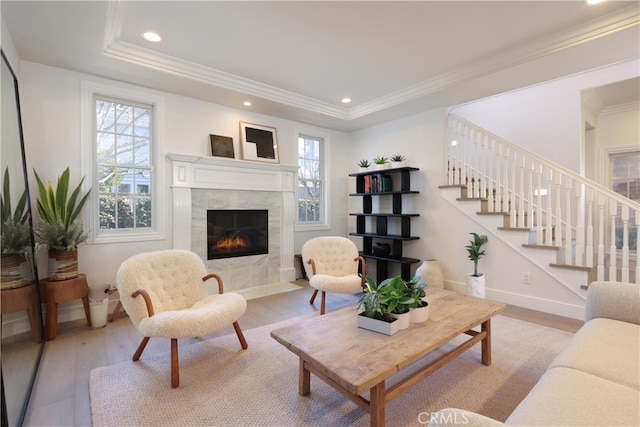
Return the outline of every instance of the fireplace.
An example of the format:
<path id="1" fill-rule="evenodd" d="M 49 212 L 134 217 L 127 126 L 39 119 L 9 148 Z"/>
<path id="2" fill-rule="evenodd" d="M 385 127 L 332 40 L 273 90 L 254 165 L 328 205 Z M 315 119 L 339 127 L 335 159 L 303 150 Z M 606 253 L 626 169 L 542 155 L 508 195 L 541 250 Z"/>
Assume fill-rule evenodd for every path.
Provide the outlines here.
<path id="1" fill-rule="evenodd" d="M 250 210 L 227 209 L 223 210 L 207 210 L 207 260 L 253 255 L 268 254 L 268 210 Z"/>

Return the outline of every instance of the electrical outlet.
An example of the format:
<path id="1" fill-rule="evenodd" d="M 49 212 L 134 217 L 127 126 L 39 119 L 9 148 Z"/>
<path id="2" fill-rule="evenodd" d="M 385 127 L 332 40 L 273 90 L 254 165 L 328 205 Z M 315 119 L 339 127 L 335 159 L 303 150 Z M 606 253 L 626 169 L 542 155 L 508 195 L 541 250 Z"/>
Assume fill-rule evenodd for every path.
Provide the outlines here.
<path id="1" fill-rule="evenodd" d="M 531 273 L 529 272 L 523 272 L 522 275 L 522 284 L 530 285 L 531 283 Z"/>

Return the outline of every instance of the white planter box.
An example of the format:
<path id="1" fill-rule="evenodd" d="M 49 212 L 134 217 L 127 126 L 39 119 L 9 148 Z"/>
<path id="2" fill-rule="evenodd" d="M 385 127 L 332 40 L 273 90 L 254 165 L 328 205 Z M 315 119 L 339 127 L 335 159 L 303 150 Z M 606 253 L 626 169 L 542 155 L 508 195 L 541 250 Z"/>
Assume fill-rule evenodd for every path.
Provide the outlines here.
<path id="1" fill-rule="evenodd" d="M 478 276 L 474 276 L 470 273 L 467 277 L 467 286 L 466 291 L 467 295 L 481 298 L 485 298 L 485 275 Z"/>
<path id="2" fill-rule="evenodd" d="M 357 314 L 357 326 L 361 328 L 369 330 L 387 335 L 392 335 L 398 331 L 398 320 L 394 320 L 393 322 L 387 322 L 367 317 L 362 314 Z"/>

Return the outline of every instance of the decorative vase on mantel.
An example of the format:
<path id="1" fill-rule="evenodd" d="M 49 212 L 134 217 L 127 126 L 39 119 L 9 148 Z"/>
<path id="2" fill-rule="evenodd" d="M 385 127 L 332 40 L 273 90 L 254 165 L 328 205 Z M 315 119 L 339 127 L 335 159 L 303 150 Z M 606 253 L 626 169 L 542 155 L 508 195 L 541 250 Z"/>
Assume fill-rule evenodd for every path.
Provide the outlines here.
<path id="1" fill-rule="evenodd" d="M 78 250 L 65 250 L 49 249 L 48 276 L 48 281 L 59 281 L 71 279 L 78 277 Z"/>
<path id="2" fill-rule="evenodd" d="M 428 287 L 444 289 L 444 278 L 442 270 L 437 260 L 435 259 L 427 259 L 416 269 L 415 276 L 421 276 L 421 282 L 426 283 Z"/>

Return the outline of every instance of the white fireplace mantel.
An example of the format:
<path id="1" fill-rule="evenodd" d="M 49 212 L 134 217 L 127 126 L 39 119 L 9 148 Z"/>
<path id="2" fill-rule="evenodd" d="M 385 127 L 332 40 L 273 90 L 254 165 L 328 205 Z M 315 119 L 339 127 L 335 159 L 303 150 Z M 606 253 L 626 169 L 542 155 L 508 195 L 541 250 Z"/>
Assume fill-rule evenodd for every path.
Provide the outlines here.
<path id="1" fill-rule="evenodd" d="M 297 167 L 293 166 L 254 162 L 231 159 L 171 153 L 166 156 L 172 164 L 172 222 L 173 248 L 191 250 L 191 228 L 192 206 L 191 189 L 255 191 L 266 191 L 281 193 L 280 244 L 280 253 L 279 280 L 285 282 L 295 280 L 295 271 L 293 266 L 294 254 L 294 229 L 296 209 L 295 192 L 297 185 Z"/>

